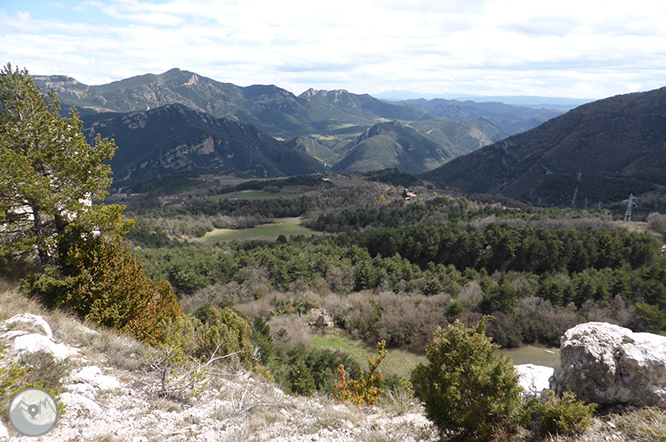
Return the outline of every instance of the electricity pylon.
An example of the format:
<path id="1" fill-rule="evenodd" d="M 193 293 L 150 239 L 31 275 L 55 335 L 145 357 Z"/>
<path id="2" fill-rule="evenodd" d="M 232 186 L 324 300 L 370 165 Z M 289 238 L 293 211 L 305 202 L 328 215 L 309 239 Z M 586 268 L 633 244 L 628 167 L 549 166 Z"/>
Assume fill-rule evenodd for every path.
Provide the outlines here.
<path id="1" fill-rule="evenodd" d="M 627 222 L 631 222 L 632 214 L 632 207 L 637 205 L 636 201 L 637 199 L 632 193 L 629 198 L 625 215 L 624 221 Z"/>

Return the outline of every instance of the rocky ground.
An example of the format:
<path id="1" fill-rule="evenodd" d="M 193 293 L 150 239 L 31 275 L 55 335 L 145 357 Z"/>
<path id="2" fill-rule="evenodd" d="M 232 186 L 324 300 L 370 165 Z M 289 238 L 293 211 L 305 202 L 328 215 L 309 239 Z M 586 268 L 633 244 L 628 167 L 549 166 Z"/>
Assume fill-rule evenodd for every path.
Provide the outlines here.
<path id="1" fill-rule="evenodd" d="M 133 340 L 105 330 L 87 326 L 62 313 L 47 311 L 14 293 L 0 291 L 0 344 L 7 348 L 1 363 L 5 367 L 22 361 L 20 354 L 31 352 L 52 354 L 64 370 L 60 398 L 67 410 L 50 433 L 39 438 L 19 437 L 3 415 L 4 429 L 0 427 L 0 440 L 30 441 L 131 441 L 135 442 L 166 441 L 437 441 L 437 431 L 424 415 L 421 405 L 409 397 L 392 396 L 377 407 L 346 406 L 324 396 L 305 398 L 286 395 L 275 385 L 230 363 L 209 372 L 209 382 L 199 398 L 168 399 L 157 394 L 162 384 L 160 374 L 147 362 L 157 352 Z M 551 442 L 666 441 L 666 415 L 662 410 L 648 409 L 638 412 L 599 416 L 589 433 L 573 438 L 549 438 Z M 547 370 L 532 365 L 519 368 L 530 389 L 538 388 L 549 376 Z M 525 432 L 514 437 L 518 441 L 528 441 L 529 435 Z"/>
<path id="2" fill-rule="evenodd" d="M 89 328 L 62 314 L 51 315 L 48 321 L 41 316 L 32 314 L 20 314 L 0 323 L 0 342 L 9 349 L 3 361 L 5 365 L 18 361 L 19 354 L 36 351 L 51 353 L 68 368 L 59 399 L 66 405 L 66 411 L 50 433 L 37 439 L 44 441 L 252 441 L 419 441 L 436 440 L 436 434 L 431 423 L 426 419 L 419 404 L 409 399 L 397 399 L 380 407 L 359 407 L 343 405 L 327 397 L 304 398 L 286 395 L 275 385 L 249 373 L 240 367 L 229 365 L 210 371 L 208 384 L 199 398 L 168 399 L 156 394 L 161 384 L 160 373 L 151 369 L 144 356 L 155 352 L 135 341 L 106 331 Z M 8 425 L 6 436 L 17 441 L 36 439 L 21 436 Z"/>

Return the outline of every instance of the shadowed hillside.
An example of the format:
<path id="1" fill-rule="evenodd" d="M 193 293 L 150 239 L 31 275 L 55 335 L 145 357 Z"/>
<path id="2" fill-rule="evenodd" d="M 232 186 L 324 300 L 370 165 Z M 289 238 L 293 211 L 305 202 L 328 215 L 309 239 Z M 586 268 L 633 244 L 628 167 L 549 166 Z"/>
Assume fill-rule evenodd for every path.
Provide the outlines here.
<path id="1" fill-rule="evenodd" d="M 97 133 L 115 140 L 118 149 L 111 163 L 115 176 L 115 184 L 130 184 L 187 170 L 206 169 L 221 171 L 232 169 L 241 170 L 260 177 L 286 175 L 307 174 L 323 170 L 322 166 L 311 157 L 290 149 L 255 126 L 247 125 L 223 118 L 217 119 L 210 115 L 192 110 L 179 103 L 154 110 L 120 115 L 106 114 L 87 117 L 86 135 L 91 138 Z"/>
<path id="2" fill-rule="evenodd" d="M 654 91 L 617 96 L 584 105 L 525 133 L 513 136 L 448 163 L 437 169 L 425 174 L 424 178 L 440 184 L 460 188 L 469 193 L 496 193 L 511 197 L 551 204 L 571 205 L 575 193 L 579 202 L 587 198 L 593 202 L 626 199 L 630 193 L 641 194 L 655 190 L 666 183 L 666 94 L 666 87 Z"/>

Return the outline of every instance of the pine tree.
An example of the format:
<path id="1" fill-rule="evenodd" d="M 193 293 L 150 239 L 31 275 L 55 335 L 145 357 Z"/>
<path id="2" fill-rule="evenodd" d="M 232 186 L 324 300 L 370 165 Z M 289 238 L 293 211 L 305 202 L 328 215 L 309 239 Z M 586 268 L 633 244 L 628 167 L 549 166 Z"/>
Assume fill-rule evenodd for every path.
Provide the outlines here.
<path id="1" fill-rule="evenodd" d="M 111 183 L 111 168 L 103 162 L 113 157 L 115 150 L 114 142 L 98 137 L 91 146 L 82 133 L 82 123 L 75 108 L 67 119 L 60 116 L 60 106 L 54 90 L 43 95 L 26 70 L 13 70 L 9 64 L 0 71 L 0 260 L 36 262 L 40 270 L 23 280 L 24 288 L 43 299 L 47 305 L 64 307 L 82 317 L 110 327 L 131 333 L 138 338 L 153 344 L 162 339 L 162 326 L 180 316 L 180 306 L 167 282 L 150 280 L 143 271 L 141 264 L 121 241 L 121 235 L 127 232 L 133 223 L 122 216 L 123 206 L 92 203 L 104 198 Z"/>
<path id="2" fill-rule="evenodd" d="M 74 243 L 83 238 L 102 233 L 116 235 L 127 231 L 132 223 L 123 219 L 121 205 L 93 205 L 92 201 L 102 199 L 111 183 L 111 168 L 103 162 L 113 157 L 115 149 L 114 142 L 98 137 L 92 145 L 88 144 L 82 132 L 82 123 L 76 110 L 72 110 L 69 118 L 60 117 L 60 106 L 54 90 L 43 95 L 27 71 L 15 69 L 9 64 L 0 71 L 0 258 L 29 259 L 36 253 L 42 266 L 56 262 L 68 253 Z"/>

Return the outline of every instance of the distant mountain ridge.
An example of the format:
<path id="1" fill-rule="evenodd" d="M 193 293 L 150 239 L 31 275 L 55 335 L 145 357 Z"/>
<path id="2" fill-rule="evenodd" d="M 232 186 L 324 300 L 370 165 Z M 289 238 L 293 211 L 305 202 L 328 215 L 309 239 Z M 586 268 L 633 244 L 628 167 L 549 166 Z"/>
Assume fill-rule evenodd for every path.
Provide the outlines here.
<path id="1" fill-rule="evenodd" d="M 208 113 L 215 117 L 223 117 L 237 120 L 244 123 L 256 125 L 275 136 L 285 135 L 291 136 L 305 132 L 316 131 L 308 114 L 329 115 L 332 119 L 331 111 L 301 99 L 283 89 L 270 85 L 260 85 L 241 87 L 228 83 L 224 83 L 176 68 L 158 75 L 146 74 L 99 86 L 86 86 L 71 78 L 60 76 L 36 76 L 34 81 L 42 87 L 55 89 L 62 103 L 67 106 L 77 106 L 83 114 L 101 112 L 117 112 L 122 113 L 148 110 L 171 104 L 181 104 L 198 111 Z"/>
<path id="2" fill-rule="evenodd" d="M 377 99 L 367 94 L 352 94 L 345 90 L 334 90 L 330 91 L 309 89 L 300 95 L 299 97 L 307 99 L 325 106 L 334 108 L 364 118 L 375 119 L 378 115 L 385 119 L 406 121 L 423 119 L 432 119 L 433 115 L 427 114 L 399 103 L 388 103 Z"/>
<path id="3" fill-rule="evenodd" d="M 241 87 L 228 83 L 224 83 L 176 68 L 158 75 L 146 74 L 99 86 L 86 86 L 71 78 L 63 76 L 34 76 L 37 84 L 46 89 L 54 88 L 65 107 L 75 106 L 84 114 L 102 112 L 125 112 L 144 111 L 171 104 L 181 104 L 198 111 L 208 113 L 216 117 L 223 117 L 258 126 L 275 137 L 290 137 L 335 132 L 336 127 L 343 124 L 362 127 L 359 132 L 376 123 L 377 118 L 392 119 L 410 119 L 419 113 L 412 109 L 383 102 L 367 95 L 356 95 L 341 91 L 335 91 L 331 94 L 344 95 L 345 102 L 322 99 L 321 93 L 310 96 L 306 93 L 297 96 L 286 90 L 273 85 L 257 85 Z"/>
<path id="4" fill-rule="evenodd" d="M 423 174 L 424 178 L 440 184 L 459 188 L 469 193 L 495 193 L 511 197 L 550 204 L 569 205 L 581 204 L 586 198 L 593 202 L 626 199 L 630 193 L 640 194 L 655 191 L 666 184 L 666 87 L 652 91 L 615 96 L 581 106 L 530 131 L 510 137 L 453 160 L 434 170 Z"/>
<path id="5" fill-rule="evenodd" d="M 419 99 L 417 100 L 406 100 L 398 102 L 403 105 L 421 110 L 435 116 L 458 121 L 463 121 L 482 118 L 497 126 L 509 134 L 517 134 L 531 129 L 546 121 L 561 115 L 561 111 L 546 109 L 535 109 L 524 107 L 513 106 L 498 102 L 489 102 L 479 103 L 472 101 L 462 101 L 439 99 L 428 100 Z"/>
<path id="6" fill-rule="evenodd" d="M 458 93 L 432 94 L 428 94 L 405 91 L 396 90 L 373 94 L 374 97 L 384 101 L 395 102 L 424 99 L 428 101 L 438 99 L 461 101 L 472 101 L 480 104 L 498 102 L 509 105 L 537 109 L 547 109 L 565 112 L 582 105 L 597 100 L 588 98 L 551 97 L 524 95 L 481 95 Z"/>

